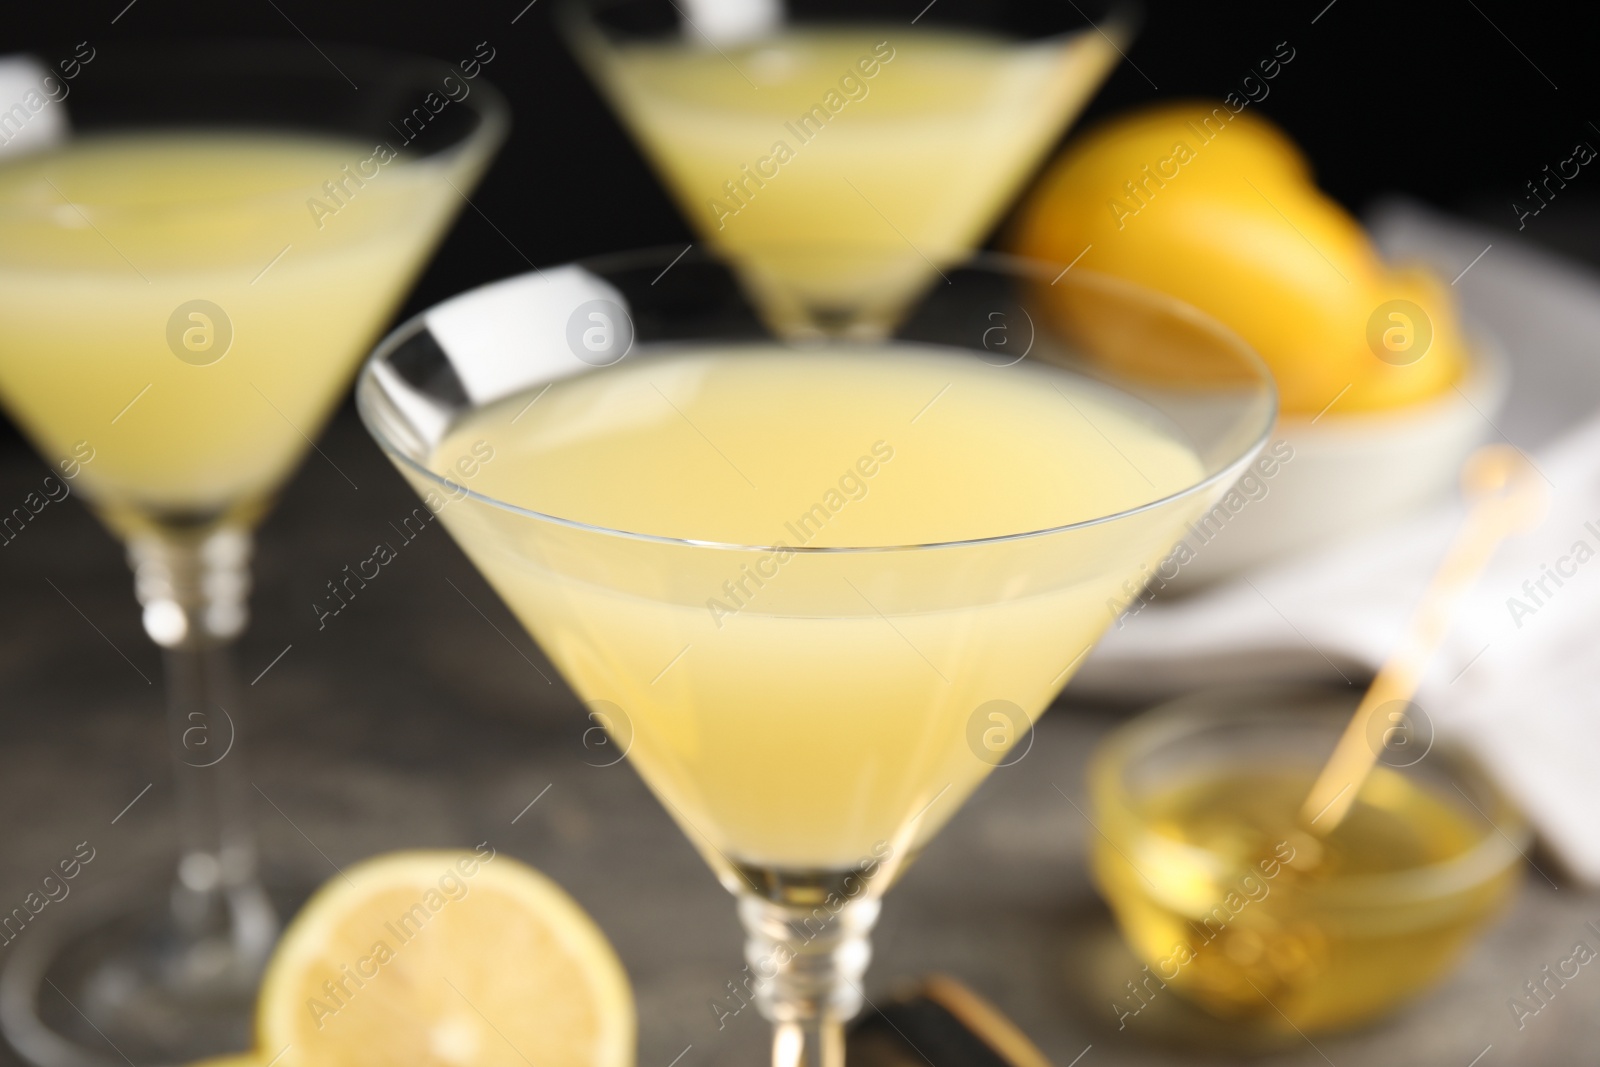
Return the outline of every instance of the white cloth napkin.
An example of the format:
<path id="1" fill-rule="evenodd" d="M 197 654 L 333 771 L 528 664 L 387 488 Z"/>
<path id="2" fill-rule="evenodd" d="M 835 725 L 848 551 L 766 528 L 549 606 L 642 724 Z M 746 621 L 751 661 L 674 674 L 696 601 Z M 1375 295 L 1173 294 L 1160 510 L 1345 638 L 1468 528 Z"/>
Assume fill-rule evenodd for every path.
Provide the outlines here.
<path id="1" fill-rule="evenodd" d="M 1440 216 L 1414 204 L 1391 202 L 1374 212 L 1372 228 L 1389 255 L 1429 262 L 1451 278 L 1493 245 L 1456 284 L 1468 312 L 1501 339 L 1512 357 L 1512 393 L 1488 435 L 1523 448 L 1551 484 L 1551 510 L 1537 529 L 1504 544 L 1470 597 L 1416 699 L 1439 735 L 1466 743 L 1531 818 L 1543 839 L 1576 878 L 1600 886 L 1600 517 L 1600 276 L 1501 234 Z M 1391 649 L 1461 520 L 1461 505 L 1451 504 L 1357 539 L 1229 581 L 1184 599 L 1158 600 L 1108 633 L 1072 684 L 1074 693 L 1148 698 L 1215 684 L 1311 677 L 1362 685 Z"/>

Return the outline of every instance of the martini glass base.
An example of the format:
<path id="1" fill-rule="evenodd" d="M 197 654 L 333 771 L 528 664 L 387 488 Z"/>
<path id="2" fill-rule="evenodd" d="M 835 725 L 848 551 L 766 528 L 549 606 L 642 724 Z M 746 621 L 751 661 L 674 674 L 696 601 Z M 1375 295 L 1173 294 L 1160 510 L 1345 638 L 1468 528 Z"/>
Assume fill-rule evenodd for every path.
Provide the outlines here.
<path id="1" fill-rule="evenodd" d="M 171 883 L 150 882 L 137 892 L 81 901 L 71 920 L 23 929 L 0 976 L 0 1028 L 21 1057 L 39 1067 L 166 1067 L 252 1047 L 257 984 L 277 931 L 277 914 L 290 914 L 309 894 L 304 889 L 267 892 L 253 883 L 226 893 L 227 925 L 222 931 L 197 938 L 180 925 Z"/>

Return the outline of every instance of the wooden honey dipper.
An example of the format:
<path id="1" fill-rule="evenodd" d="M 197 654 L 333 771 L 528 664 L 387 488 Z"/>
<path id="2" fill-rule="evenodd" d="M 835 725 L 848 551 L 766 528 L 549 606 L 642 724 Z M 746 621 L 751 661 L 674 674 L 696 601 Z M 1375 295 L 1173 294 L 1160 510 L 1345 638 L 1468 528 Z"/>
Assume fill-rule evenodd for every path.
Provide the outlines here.
<path id="1" fill-rule="evenodd" d="M 1454 541 L 1427 588 L 1401 640 L 1371 684 L 1301 808 L 1299 820 L 1305 830 L 1322 837 L 1332 832 L 1348 814 L 1362 785 L 1378 758 L 1380 747 L 1370 742 L 1368 725 L 1371 716 L 1388 703 L 1410 701 L 1464 598 L 1505 536 L 1532 528 L 1543 516 L 1549 494 L 1541 478 L 1521 452 L 1507 445 L 1490 445 L 1473 452 L 1462 469 L 1462 488 L 1471 507 Z"/>

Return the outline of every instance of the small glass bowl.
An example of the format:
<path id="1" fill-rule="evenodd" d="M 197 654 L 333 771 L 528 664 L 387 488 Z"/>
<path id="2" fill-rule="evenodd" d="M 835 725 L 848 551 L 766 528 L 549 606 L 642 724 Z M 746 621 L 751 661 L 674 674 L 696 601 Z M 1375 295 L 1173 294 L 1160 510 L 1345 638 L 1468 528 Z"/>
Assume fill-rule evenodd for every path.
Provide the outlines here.
<path id="1" fill-rule="evenodd" d="M 1531 834 L 1526 822 L 1469 758 L 1433 741 L 1426 718 L 1412 705 L 1409 716 L 1369 732 L 1380 758 L 1349 816 L 1324 839 L 1300 829 L 1292 817 L 1355 709 L 1360 694 L 1301 688 L 1253 688 L 1203 693 L 1163 705 L 1120 727 L 1101 745 L 1090 766 L 1090 787 L 1098 829 L 1090 857 L 1094 877 L 1132 951 L 1146 964 L 1126 997 L 1132 1013 L 1169 987 L 1213 1015 L 1265 1030 L 1311 1032 L 1353 1027 L 1384 1015 L 1439 982 L 1514 894 Z"/>

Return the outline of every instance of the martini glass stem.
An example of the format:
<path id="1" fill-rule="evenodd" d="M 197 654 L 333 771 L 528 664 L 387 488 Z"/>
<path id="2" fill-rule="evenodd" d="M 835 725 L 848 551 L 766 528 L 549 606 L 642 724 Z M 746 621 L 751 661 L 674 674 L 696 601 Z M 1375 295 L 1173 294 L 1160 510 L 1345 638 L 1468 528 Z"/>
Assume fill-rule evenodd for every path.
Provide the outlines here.
<path id="1" fill-rule="evenodd" d="M 134 539 L 128 546 L 146 631 L 163 650 L 168 697 L 168 730 L 173 762 L 180 841 L 178 866 L 169 901 L 179 941 L 169 962 L 168 979 L 180 985 L 222 982 L 248 988 L 256 979 L 278 931 L 276 917 L 258 878 L 254 836 L 249 828 L 241 757 L 236 745 L 240 716 L 231 664 L 231 644 L 248 617 L 250 535 L 231 527 L 196 532 L 168 532 Z"/>
<path id="2" fill-rule="evenodd" d="M 834 894 L 815 905 L 776 902 L 749 893 L 739 897 L 739 913 L 746 932 L 745 956 L 754 981 L 754 999 L 762 1015 L 774 1023 L 773 1067 L 844 1067 L 844 1024 L 859 1011 L 864 1001 L 863 978 L 871 957 L 870 932 L 881 908 L 878 899 L 843 901 Z"/>
<path id="3" fill-rule="evenodd" d="M 843 1024 L 840 1020 L 828 1018 L 817 1018 L 795 1022 L 782 1022 L 774 1024 L 773 1067 L 844 1067 L 844 1039 Z"/>

